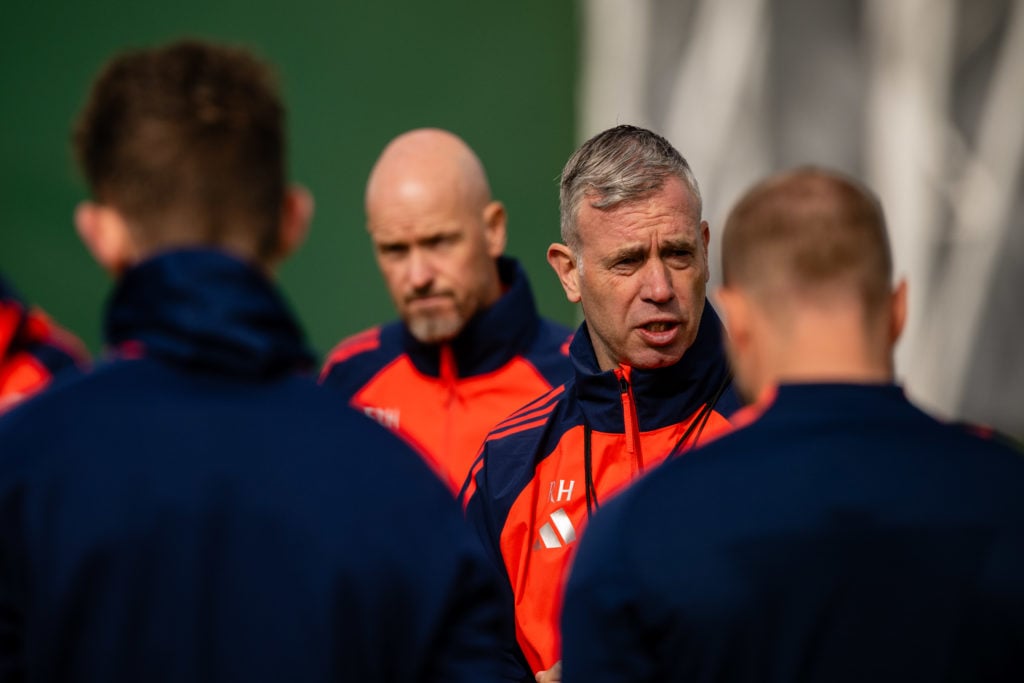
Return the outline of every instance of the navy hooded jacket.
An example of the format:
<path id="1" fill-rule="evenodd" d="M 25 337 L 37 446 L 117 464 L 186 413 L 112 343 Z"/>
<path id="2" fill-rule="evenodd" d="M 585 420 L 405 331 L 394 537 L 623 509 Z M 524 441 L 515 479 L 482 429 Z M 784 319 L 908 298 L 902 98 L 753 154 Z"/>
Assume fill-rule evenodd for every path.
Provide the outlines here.
<path id="1" fill-rule="evenodd" d="M 345 411 L 303 372 L 313 364 L 298 327 L 276 290 L 259 271 L 219 252 L 195 250 L 162 254 L 125 273 L 113 296 L 106 319 L 107 340 L 119 355 L 90 375 L 62 386 L 0 419 L 0 681 L 489 681 L 500 619 L 495 578 L 445 488 L 407 447 L 382 427 L 354 411 Z"/>

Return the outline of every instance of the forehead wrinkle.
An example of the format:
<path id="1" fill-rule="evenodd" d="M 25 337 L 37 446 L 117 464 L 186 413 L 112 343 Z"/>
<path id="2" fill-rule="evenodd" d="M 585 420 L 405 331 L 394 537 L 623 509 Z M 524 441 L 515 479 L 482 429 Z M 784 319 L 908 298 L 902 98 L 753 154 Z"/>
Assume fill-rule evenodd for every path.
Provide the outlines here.
<path id="1" fill-rule="evenodd" d="M 688 186 L 682 179 L 673 176 L 665 179 L 665 181 L 644 194 L 610 204 L 604 205 L 605 195 L 593 188 L 584 193 L 582 205 L 603 214 L 617 213 L 626 216 L 639 212 L 645 212 L 652 205 L 661 203 L 663 209 L 652 216 L 659 216 L 678 213 L 697 223 L 701 221 L 700 205 L 690 193 Z M 667 195 L 673 195 L 673 200 L 665 202 Z"/>
<path id="2" fill-rule="evenodd" d="M 403 223 L 399 225 L 384 223 L 378 226 L 370 226 L 371 239 L 377 244 L 385 245 L 394 244 L 420 244 L 436 238 L 461 234 L 461 224 L 455 221 L 436 221 L 428 223 Z"/>
<path id="3" fill-rule="evenodd" d="M 640 242 L 621 245 L 606 256 L 604 260 L 609 261 L 613 261 L 626 256 L 637 256 L 646 254 L 648 250 L 647 246 Z"/>
<path id="4" fill-rule="evenodd" d="M 678 218 L 680 222 L 679 229 L 689 235 L 699 230 L 700 219 L 693 216 L 688 203 L 679 204 L 673 201 L 666 201 L 664 195 L 651 195 L 605 208 L 599 208 L 588 204 L 587 208 L 592 214 L 592 221 L 609 232 L 618 233 L 655 229 L 675 222 Z"/>

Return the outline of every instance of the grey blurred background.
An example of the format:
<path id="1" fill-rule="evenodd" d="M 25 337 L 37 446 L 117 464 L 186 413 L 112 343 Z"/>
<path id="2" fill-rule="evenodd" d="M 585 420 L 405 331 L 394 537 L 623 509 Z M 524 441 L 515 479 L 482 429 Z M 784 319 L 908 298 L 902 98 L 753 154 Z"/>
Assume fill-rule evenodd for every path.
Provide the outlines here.
<path id="1" fill-rule="evenodd" d="M 635 122 L 663 132 L 689 160 L 703 189 L 715 263 L 720 228 L 731 204 L 748 185 L 768 172 L 808 163 L 829 166 L 860 177 L 880 194 L 888 216 L 897 274 L 909 280 L 910 318 L 897 352 L 897 371 L 909 394 L 945 417 L 983 422 L 1024 440 L 1024 173 L 1024 0 L 584 0 L 581 13 L 580 138 L 621 122 Z"/>
<path id="2" fill-rule="evenodd" d="M 1024 441 L 1024 308 L 1019 295 L 1024 285 L 1024 0 L 588 0 L 321 2 L 205 2 L 182 0 L 174 6 L 98 0 L 78 7 L 45 2 L 7 6 L 0 36 L 0 265 L 24 294 L 82 337 L 94 352 L 100 351 L 100 312 L 109 284 L 74 237 L 70 212 L 86 193 L 71 164 L 68 132 L 92 75 L 115 50 L 188 35 L 248 45 L 277 66 L 290 109 L 291 174 L 316 194 L 317 212 L 309 242 L 282 271 L 282 282 L 320 354 L 346 335 L 394 316 L 363 231 L 362 192 L 366 175 L 383 144 L 403 130 L 428 125 L 452 129 L 476 148 L 488 170 L 494 191 L 510 210 L 510 252 L 525 262 L 543 314 L 572 324 L 576 316 L 546 265 L 544 251 L 558 235 L 557 175 L 575 145 L 601 129 L 628 121 L 665 134 L 690 160 L 702 185 L 716 271 L 717 236 L 729 206 L 748 185 L 768 172 L 807 162 L 857 174 L 880 194 L 889 218 L 898 275 L 910 283 L 911 315 L 898 355 L 898 374 L 911 395 L 945 417 L 988 423 Z"/>

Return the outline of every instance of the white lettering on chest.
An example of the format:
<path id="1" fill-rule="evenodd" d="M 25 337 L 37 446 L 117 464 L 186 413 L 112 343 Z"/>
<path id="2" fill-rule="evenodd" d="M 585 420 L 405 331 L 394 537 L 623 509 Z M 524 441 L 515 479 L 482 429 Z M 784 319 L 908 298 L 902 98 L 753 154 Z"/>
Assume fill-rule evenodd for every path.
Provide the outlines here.
<path id="1" fill-rule="evenodd" d="M 400 410 L 397 408 L 389 408 L 368 406 L 363 408 L 365 414 L 379 422 L 380 424 L 393 430 L 398 430 L 400 422 Z"/>
<path id="2" fill-rule="evenodd" d="M 551 481 L 549 485 L 549 502 L 562 502 L 563 500 L 567 502 L 571 501 L 571 497 L 575 486 L 575 480 L 558 480 L 556 481 Z"/>

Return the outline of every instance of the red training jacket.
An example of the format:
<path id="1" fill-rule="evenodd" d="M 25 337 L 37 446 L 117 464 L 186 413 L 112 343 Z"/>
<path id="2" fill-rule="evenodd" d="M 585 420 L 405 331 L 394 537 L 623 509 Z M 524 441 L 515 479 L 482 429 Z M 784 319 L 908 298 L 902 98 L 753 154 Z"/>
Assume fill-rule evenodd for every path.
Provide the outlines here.
<path id="1" fill-rule="evenodd" d="M 571 369 L 567 358 L 570 329 L 539 317 L 524 271 L 513 259 L 502 258 L 497 262 L 506 291 L 495 304 L 473 317 L 455 339 L 445 344 L 424 344 L 415 339 L 401 321 L 373 328 L 344 340 L 330 353 L 322 374 L 322 383 L 341 392 L 341 398 L 394 431 L 415 448 L 454 492 L 458 493 L 489 429 L 517 408 L 567 379 Z"/>
<path id="2" fill-rule="evenodd" d="M 40 310 L 28 306 L 0 276 L 0 413 L 4 412 L 22 400 L 46 387 L 57 373 L 81 370 L 86 364 L 87 355 L 81 342 L 68 332 L 56 325 Z"/>
<path id="3" fill-rule="evenodd" d="M 511 680 L 532 680 L 535 672 L 549 668 L 560 659 L 559 622 L 562 590 L 574 549 L 593 511 L 625 486 L 666 459 L 729 429 L 728 417 L 739 408 L 723 348 L 720 320 L 707 303 L 695 341 L 676 365 L 654 370 L 633 369 L 624 366 L 608 371 L 600 371 L 585 322 L 573 339 L 570 352 L 575 375 L 566 383 L 530 403 L 499 424 L 488 436 L 468 489 L 467 515 L 497 565 L 505 570 L 508 581 L 507 599 L 514 604 L 517 643 L 506 643 L 506 677 Z"/>

